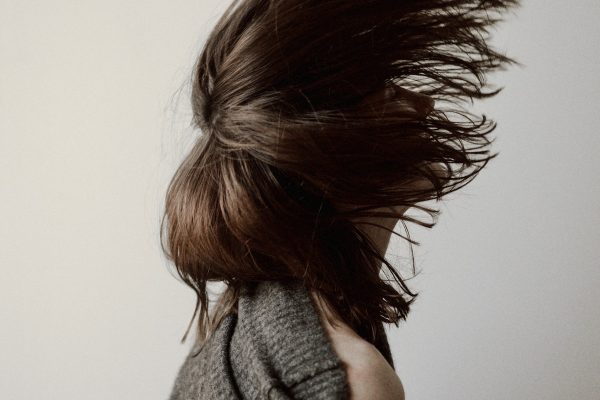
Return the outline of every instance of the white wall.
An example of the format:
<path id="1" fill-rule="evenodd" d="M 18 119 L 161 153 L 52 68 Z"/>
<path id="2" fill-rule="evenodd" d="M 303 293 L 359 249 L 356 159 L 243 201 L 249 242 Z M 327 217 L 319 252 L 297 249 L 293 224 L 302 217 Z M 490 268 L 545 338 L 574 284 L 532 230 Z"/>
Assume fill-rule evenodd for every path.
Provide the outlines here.
<path id="1" fill-rule="evenodd" d="M 0 216 L 1 266 L 0 293 L 0 397 L 10 399 L 165 399 L 189 344 L 178 344 L 195 306 L 193 292 L 177 280 L 173 268 L 162 258 L 157 236 L 165 186 L 194 134 L 188 130 L 187 90 L 179 90 L 208 31 L 229 2 L 207 1 L 5 1 L 0 2 Z M 443 214 L 432 231 L 410 226 L 421 246 L 415 248 L 420 275 L 409 282 L 421 293 L 406 324 L 389 332 L 398 371 L 409 399 L 560 399 L 597 400 L 600 395 L 600 282 L 599 173 L 598 55 L 600 4 L 595 0 L 572 2 L 529 0 L 502 29 L 495 42 L 526 65 L 491 78 L 506 90 L 478 108 L 499 120 L 495 149 L 501 153 L 472 184 L 440 205 Z M 407 257 L 406 248 L 396 241 L 390 253 Z"/>

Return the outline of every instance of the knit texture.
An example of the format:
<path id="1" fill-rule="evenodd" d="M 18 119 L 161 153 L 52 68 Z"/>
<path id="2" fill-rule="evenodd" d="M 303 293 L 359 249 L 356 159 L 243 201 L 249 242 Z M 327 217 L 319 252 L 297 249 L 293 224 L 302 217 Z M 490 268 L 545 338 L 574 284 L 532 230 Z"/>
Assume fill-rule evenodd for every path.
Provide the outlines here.
<path id="1" fill-rule="evenodd" d="M 341 361 L 335 352 L 321 323 L 318 312 L 306 288 L 298 283 L 286 283 L 271 281 L 265 281 L 242 287 L 237 314 L 233 313 L 226 315 L 198 355 L 192 356 L 200 349 L 195 345 L 182 364 L 176 377 L 169 400 L 226 399 L 309 399 L 322 400 L 345 399 L 349 396 L 346 375 Z M 394 369 L 394 365 L 385 333 L 382 326 L 382 340 L 374 344 Z"/>

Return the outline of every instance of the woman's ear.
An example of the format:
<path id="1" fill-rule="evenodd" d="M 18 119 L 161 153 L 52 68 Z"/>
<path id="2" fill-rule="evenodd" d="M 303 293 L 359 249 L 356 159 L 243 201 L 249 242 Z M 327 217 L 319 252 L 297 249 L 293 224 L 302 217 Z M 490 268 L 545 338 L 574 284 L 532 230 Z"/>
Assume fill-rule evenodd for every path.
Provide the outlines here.
<path id="1" fill-rule="evenodd" d="M 402 88 L 398 85 L 394 84 L 387 84 L 384 88 L 365 97 L 360 104 L 364 106 L 366 105 L 375 107 L 383 114 L 392 110 L 396 111 L 399 109 L 403 111 L 408 115 L 417 119 L 424 119 L 434 110 L 435 104 L 434 99 L 430 96 Z"/>

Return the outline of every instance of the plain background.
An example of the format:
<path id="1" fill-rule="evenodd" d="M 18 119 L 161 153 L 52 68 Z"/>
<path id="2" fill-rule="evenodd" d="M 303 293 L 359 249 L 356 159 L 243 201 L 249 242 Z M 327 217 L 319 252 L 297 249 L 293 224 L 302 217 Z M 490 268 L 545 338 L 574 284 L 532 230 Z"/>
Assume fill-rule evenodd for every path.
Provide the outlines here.
<path id="1" fill-rule="evenodd" d="M 0 2 L 0 243 L 0 398 L 9 399 L 165 399 L 191 342 L 179 344 L 195 306 L 195 297 L 162 256 L 157 238 L 166 184 L 197 133 L 188 129 L 189 107 L 185 82 L 202 43 L 229 1 L 4 1 Z M 500 27 L 494 42 L 525 65 L 490 77 L 491 82 L 506 88 L 499 96 L 476 107 L 499 122 L 494 150 L 500 153 L 472 184 L 439 205 L 442 211 L 438 224 L 430 230 L 408 225 L 421 245 L 414 248 L 419 275 L 408 282 L 420 295 L 406 323 L 388 330 L 394 357 L 408 399 L 557 399 L 600 400 L 600 160 L 600 103 L 600 45 L 600 1 L 529 0 Z M 390 253 L 410 271 L 408 248 L 395 238 Z"/>

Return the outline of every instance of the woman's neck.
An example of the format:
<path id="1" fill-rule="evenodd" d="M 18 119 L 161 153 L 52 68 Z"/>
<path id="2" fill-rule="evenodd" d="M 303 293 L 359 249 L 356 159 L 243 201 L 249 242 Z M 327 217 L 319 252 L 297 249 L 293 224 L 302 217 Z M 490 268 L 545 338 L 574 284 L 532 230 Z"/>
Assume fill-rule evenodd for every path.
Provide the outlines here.
<path id="1" fill-rule="evenodd" d="M 385 256 L 391 237 L 393 230 L 400 218 L 369 217 L 371 218 L 362 218 L 353 220 L 357 227 L 372 241 L 382 258 Z M 375 211 L 393 212 L 403 214 L 409 207 L 384 207 Z"/>

